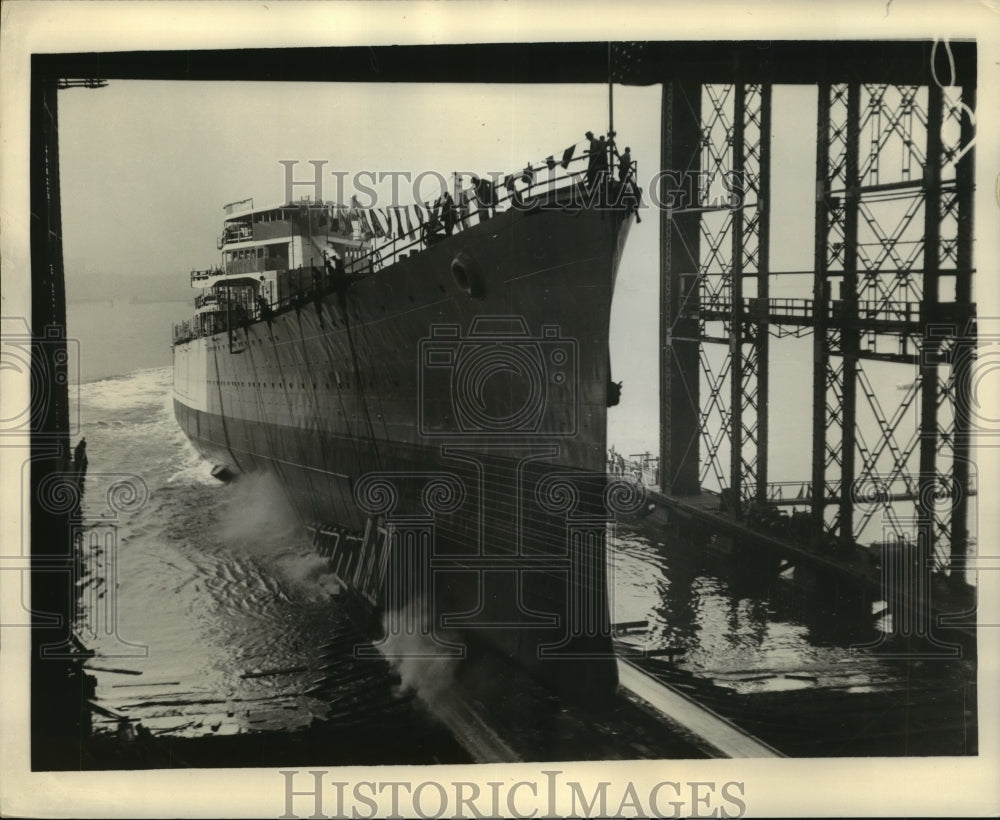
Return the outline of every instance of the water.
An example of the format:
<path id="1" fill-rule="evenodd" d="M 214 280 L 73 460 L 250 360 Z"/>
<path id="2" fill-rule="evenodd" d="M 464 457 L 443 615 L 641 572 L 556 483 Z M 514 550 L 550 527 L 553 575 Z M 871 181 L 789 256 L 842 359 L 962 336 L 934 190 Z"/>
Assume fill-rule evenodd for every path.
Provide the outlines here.
<path id="1" fill-rule="evenodd" d="M 325 565 L 300 533 L 277 488 L 264 481 L 225 485 L 210 477 L 210 466 L 197 455 L 175 423 L 170 402 L 171 369 L 157 368 L 81 385 L 82 432 L 88 441 L 89 464 L 84 513 L 90 517 L 109 514 L 105 489 L 123 479 L 139 486 L 146 503 L 117 517 L 117 633 L 92 626 L 85 642 L 99 654 L 91 667 L 139 672 L 96 672 L 101 703 L 154 729 L 172 727 L 183 733 L 203 731 L 234 732 L 260 725 L 258 712 L 280 710 L 280 719 L 268 716 L 265 725 L 294 729 L 325 713 L 324 704 L 301 694 L 309 689 L 323 660 L 321 646 L 336 635 L 337 613 L 330 603 L 337 589 Z M 219 716 L 207 722 L 186 720 L 182 702 L 191 705 L 217 703 Z M 106 543 L 94 569 L 96 578 L 108 570 L 113 551 Z M 233 707 L 234 703 L 268 705 L 267 709 Z M 298 671 L 267 675 L 259 673 L 287 669 Z"/>
<path id="2" fill-rule="evenodd" d="M 976 746 L 975 685 L 976 663 L 974 649 L 966 644 L 957 656 L 899 657 L 900 646 L 883 642 L 891 621 L 878 615 L 881 602 L 864 603 L 861 599 L 830 588 L 828 579 L 815 586 L 797 582 L 791 569 L 776 575 L 754 564 L 643 527 L 618 525 L 609 537 L 613 622 L 646 622 L 621 638 L 620 651 L 633 655 L 642 668 L 690 695 L 790 756 L 974 754 Z M 913 643 L 912 652 L 926 649 Z M 676 650 L 670 658 L 661 651 Z"/>
<path id="3" fill-rule="evenodd" d="M 616 622 L 647 621 L 648 625 L 629 641 L 649 651 L 672 647 L 684 650 L 674 665 L 708 679 L 728 682 L 741 678 L 761 680 L 770 675 L 771 683 L 739 687 L 746 690 L 782 686 L 800 688 L 794 679 L 777 680 L 786 675 L 828 675 L 841 673 L 848 664 L 852 674 L 872 679 L 887 674 L 882 661 L 865 653 L 852 652 L 849 644 L 874 640 L 879 634 L 876 623 L 861 612 L 850 618 L 842 612 L 835 639 L 822 631 L 823 613 L 809 610 L 788 577 L 773 579 L 745 575 L 746 570 L 728 572 L 722 560 L 700 553 L 691 544 L 658 542 L 627 527 L 619 526 L 612 542 L 611 559 L 614 576 L 613 615 Z"/>
<path id="4" fill-rule="evenodd" d="M 172 415 L 170 366 L 163 366 L 161 346 L 160 365 L 83 383 L 77 396 L 81 434 L 87 437 L 89 464 L 84 511 L 90 528 L 85 540 L 91 573 L 84 581 L 84 642 L 97 653 L 88 666 L 97 679 L 97 701 L 108 714 L 97 717 L 99 731 L 118 731 L 124 716 L 158 734 L 180 737 L 305 729 L 332 719 L 342 723 L 362 704 L 370 707 L 371 729 L 390 711 L 398 738 L 436 732 L 422 704 L 405 694 L 388 666 L 362 675 L 347 660 L 331 658 L 331 646 L 351 641 L 354 634 L 325 561 L 316 555 L 284 502 L 279 486 L 264 478 L 220 484 L 184 437 Z M 879 621 L 855 606 L 834 615 L 811 604 L 786 576 L 762 578 L 731 568 L 730 563 L 656 533 L 617 525 L 609 536 L 613 621 L 647 621 L 627 642 L 640 650 L 682 649 L 669 670 L 676 680 L 699 690 L 724 712 L 726 695 L 747 697 L 835 690 L 841 694 L 916 692 L 922 685 L 913 666 L 850 649 L 877 637 Z M 931 686 L 944 675 L 949 692 L 961 690 L 970 665 L 932 663 Z M 109 491 L 122 481 L 135 488 L 135 498 Z M 953 749 L 951 741 L 934 740 L 929 753 Z M 117 576 L 116 595 L 106 594 Z"/>
<path id="5" fill-rule="evenodd" d="M 176 425 L 171 404 L 172 368 L 158 367 L 82 384 L 77 397 L 89 461 L 84 502 L 84 555 L 88 571 L 82 582 L 80 634 L 84 644 L 95 653 L 85 666 L 96 679 L 95 744 L 91 764 L 99 768 L 272 765 L 325 761 L 345 765 L 469 762 L 468 753 L 450 737 L 430 708 L 384 659 L 356 660 L 353 650 L 367 641 L 351 619 L 325 561 L 316 554 L 273 479 L 249 476 L 230 484 L 219 483 Z M 179 745 L 188 738 L 242 735 L 267 732 L 267 743 L 224 747 Z M 108 745 L 101 740 L 110 734 L 134 738 L 138 725 L 155 737 L 175 738 L 168 751 L 146 744 Z"/>

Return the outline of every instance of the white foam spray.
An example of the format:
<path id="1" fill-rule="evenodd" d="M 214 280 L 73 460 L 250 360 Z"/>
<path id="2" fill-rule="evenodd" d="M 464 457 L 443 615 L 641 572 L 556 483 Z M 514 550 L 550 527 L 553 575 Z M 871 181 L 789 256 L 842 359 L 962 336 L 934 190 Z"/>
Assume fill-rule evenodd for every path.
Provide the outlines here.
<path id="1" fill-rule="evenodd" d="M 404 613 L 394 613 L 383 617 L 383 626 L 386 637 L 379 647 L 400 679 L 398 695 L 412 691 L 436 714 L 453 691 L 459 658 L 447 652 L 447 648 L 433 641 L 429 628 L 427 608 L 422 599 L 416 598 L 407 603 Z M 395 627 L 399 624 L 420 624 L 417 630 L 401 630 Z M 442 643 L 457 644 L 458 640 L 453 636 L 441 635 Z"/>
<path id="2" fill-rule="evenodd" d="M 223 540 L 253 553 L 266 552 L 273 553 L 276 544 L 285 544 L 304 537 L 304 531 L 298 519 L 288 502 L 283 489 L 277 478 L 270 474 L 261 472 L 244 474 L 227 486 L 228 496 L 220 507 L 214 529 Z"/>
<path id="3" fill-rule="evenodd" d="M 269 573 L 278 575 L 283 583 L 292 590 L 296 600 L 324 601 L 341 591 L 326 560 L 310 547 L 308 534 L 289 503 L 279 480 L 272 473 L 245 473 L 222 489 L 228 496 L 221 505 L 213 527 L 213 534 L 234 549 L 249 555 L 270 567 Z"/>

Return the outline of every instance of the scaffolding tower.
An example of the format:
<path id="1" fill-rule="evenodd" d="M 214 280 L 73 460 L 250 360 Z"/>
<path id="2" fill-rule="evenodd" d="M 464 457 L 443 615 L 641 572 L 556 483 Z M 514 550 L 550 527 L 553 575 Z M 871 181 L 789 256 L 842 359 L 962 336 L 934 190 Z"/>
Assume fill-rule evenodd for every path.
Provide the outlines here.
<path id="1" fill-rule="evenodd" d="M 921 544 L 940 572 L 963 563 L 969 543 L 969 497 L 976 491 L 970 464 L 970 376 L 976 344 L 972 251 L 975 73 L 967 53 L 959 76 L 950 45 L 913 46 L 926 58 L 906 70 L 887 72 L 883 63 L 814 60 L 812 69 L 782 76 L 781 65 L 743 67 L 737 54 L 726 83 L 692 73 L 663 80 L 662 167 L 672 171 L 663 184 L 694 179 L 703 183 L 660 191 L 660 202 L 680 204 L 661 213 L 661 482 L 666 495 L 691 496 L 709 487 L 723 493 L 729 516 L 743 519 L 750 508 L 790 501 L 780 495 L 788 483 L 769 482 L 769 410 L 811 414 L 811 471 L 795 501 L 809 512 L 810 544 L 823 550 L 854 546 L 874 521 L 886 539 Z M 778 82 L 810 83 L 816 92 L 814 248 L 811 297 L 773 298 L 770 260 L 772 179 L 772 96 Z M 802 402 L 772 406 L 769 391 L 772 346 L 776 339 L 811 336 L 811 385 Z M 907 365 L 914 374 L 893 406 L 874 382 L 869 361 Z M 729 196 L 710 198 L 720 179 Z M 796 125 L 805 139 L 813 141 L 811 129 Z"/>

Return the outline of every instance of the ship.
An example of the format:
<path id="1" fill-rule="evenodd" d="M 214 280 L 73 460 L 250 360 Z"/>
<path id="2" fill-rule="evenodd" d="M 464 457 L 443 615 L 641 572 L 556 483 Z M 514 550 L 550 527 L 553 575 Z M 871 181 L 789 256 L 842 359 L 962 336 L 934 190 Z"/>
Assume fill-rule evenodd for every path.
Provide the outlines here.
<path id="1" fill-rule="evenodd" d="M 609 611 L 605 531 L 614 506 L 632 504 L 630 485 L 616 486 L 605 472 L 607 409 L 618 402 L 620 386 L 612 380 L 609 346 L 610 313 L 618 266 L 639 202 L 634 161 L 619 158 L 612 140 L 596 157 L 593 142 L 505 177 L 463 179 L 433 202 L 375 207 L 302 199 L 267 208 L 237 202 L 225 208 L 218 265 L 189 273 L 197 293 L 193 319 L 173 327 L 173 402 L 177 421 L 197 450 L 224 476 L 263 471 L 274 475 L 349 599 L 366 615 L 382 654 L 473 660 L 488 656 L 541 682 L 558 697 L 600 702 L 615 691 L 618 683 Z"/>

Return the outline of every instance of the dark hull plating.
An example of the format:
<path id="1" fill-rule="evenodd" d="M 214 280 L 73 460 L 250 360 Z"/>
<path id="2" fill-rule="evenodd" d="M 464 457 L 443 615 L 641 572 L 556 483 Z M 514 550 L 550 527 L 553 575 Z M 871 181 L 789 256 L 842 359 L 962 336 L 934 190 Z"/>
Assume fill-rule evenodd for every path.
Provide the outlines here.
<path id="1" fill-rule="evenodd" d="M 242 471 L 267 470 L 276 475 L 303 521 L 313 526 L 344 585 L 385 619 L 390 636 L 414 637 L 428 654 L 473 654 L 486 648 L 499 651 L 563 693 L 603 697 L 618 685 L 610 635 L 605 569 L 605 467 L 609 316 L 616 269 L 630 221 L 624 212 L 585 210 L 504 213 L 356 282 L 344 292 L 317 296 L 292 309 L 233 331 L 174 345 L 175 412 L 184 431 L 204 456 Z"/>

